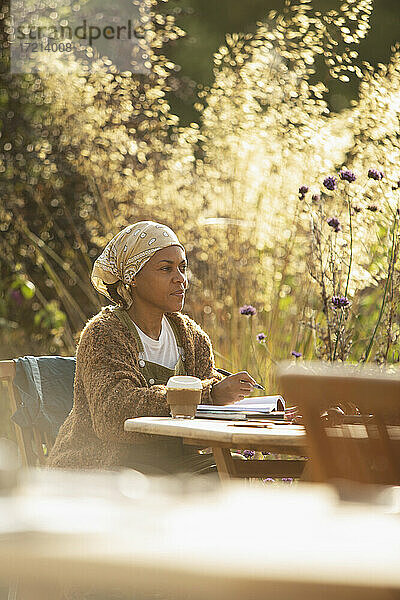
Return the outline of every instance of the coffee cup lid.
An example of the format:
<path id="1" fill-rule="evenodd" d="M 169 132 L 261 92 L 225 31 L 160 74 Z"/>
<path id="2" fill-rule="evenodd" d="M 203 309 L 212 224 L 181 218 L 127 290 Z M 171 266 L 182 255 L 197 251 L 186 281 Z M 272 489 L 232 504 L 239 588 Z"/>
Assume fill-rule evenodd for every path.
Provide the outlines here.
<path id="1" fill-rule="evenodd" d="M 178 389 L 182 389 L 201 390 L 202 388 L 201 380 L 199 378 L 191 376 L 174 376 L 168 379 L 167 388 Z"/>

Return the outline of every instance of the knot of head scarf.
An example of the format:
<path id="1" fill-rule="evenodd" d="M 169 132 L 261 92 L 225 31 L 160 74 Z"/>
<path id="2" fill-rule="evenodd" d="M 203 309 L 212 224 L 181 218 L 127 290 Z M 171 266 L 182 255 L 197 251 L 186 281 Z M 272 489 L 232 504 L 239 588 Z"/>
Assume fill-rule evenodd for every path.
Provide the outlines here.
<path id="1" fill-rule="evenodd" d="M 141 221 L 125 228 L 114 237 L 107 245 L 100 256 L 95 261 L 91 276 L 91 281 L 96 290 L 114 302 L 107 290 L 106 284 L 113 284 L 118 282 L 117 292 L 126 302 L 129 308 L 132 304 L 132 298 L 129 290 L 129 286 L 133 278 L 150 258 L 160 249 L 173 245 L 178 245 L 184 250 L 175 233 L 165 225 L 150 221 Z"/>

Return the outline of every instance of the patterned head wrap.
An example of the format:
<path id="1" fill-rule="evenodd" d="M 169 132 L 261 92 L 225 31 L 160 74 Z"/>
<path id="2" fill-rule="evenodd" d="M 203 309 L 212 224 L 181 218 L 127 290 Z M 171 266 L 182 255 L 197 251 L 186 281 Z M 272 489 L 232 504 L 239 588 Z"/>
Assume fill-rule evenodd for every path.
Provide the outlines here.
<path id="1" fill-rule="evenodd" d="M 108 292 L 105 284 L 112 284 L 118 282 L 117 291 L 127 303 L 129 308 L 132 304 L 132 298 L 128 290 L 129 286 L 133 278 L 150 258 L 160 249 L 173 245 L 178 245 L 185 250 L 174 232 L 168 226 L 151 221 L 142 221 L 128 226 L 116 235 L 107 245 L 100 256 L 95 261 L 91 276 L 91 281 L 96 290 L 113 301 Z"/>

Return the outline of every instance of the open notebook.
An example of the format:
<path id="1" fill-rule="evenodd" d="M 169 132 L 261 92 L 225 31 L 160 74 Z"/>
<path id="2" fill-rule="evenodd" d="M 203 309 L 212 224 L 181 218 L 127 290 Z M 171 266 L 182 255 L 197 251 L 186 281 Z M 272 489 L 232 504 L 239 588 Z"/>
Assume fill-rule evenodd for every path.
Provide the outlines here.
<path id="1" fill-rule="evenodd" d="M 233 420 L 240 420 L 265 418 L 284 419 L 285 402 L 281 395 L 277 395 L 271 396 L 247 397 L 237 402 L 223 406 L 201 405 L 197 405 L 196 417 L 205 418 L 215 418 Z"/>

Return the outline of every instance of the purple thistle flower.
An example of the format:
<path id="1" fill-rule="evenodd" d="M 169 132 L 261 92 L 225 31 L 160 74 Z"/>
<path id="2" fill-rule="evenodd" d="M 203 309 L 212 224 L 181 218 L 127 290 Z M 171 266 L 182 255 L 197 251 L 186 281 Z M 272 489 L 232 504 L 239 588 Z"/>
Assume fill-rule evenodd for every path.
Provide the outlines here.
<path id="1" fill-rule="evenodd" d="M 271 478 L 265 478 L 261 481 L 263 481 L 263 483 L 268 482 L 275 482 L 275 479 Z"/>
<path id="2" fill-rule="evenodd" d="M 336 189 L 337 187 L 337 181 L 336 177 L 332 176 L 329 176 L 324 179 L 323 184 L 328 190 L 332 191 Z"/>
<path id="3" fill-rule="evenodd" d="M 355 213 L 357 213 L 361 212 L 362 208 L 357 206 L 353 206 L 353 209 Z"/>
<path id="4" fill-rule="evenodd" d="M 258 334 L 257 334 L 256 338 L 259 343 L 261 343 L 265 342 L 266 338 L 266 335 L 262 332 Z"/>
<path id="5" fill-rule="evenodd" d="M 368 210 L 372 212 L 376 212 L 378 211 L 378 207 L 375 205 L 369 205 L 367 206 L 367 210 Z"/>
<path id="6" fill-rule="evenodd" d="M 348 308 L 350 306 L 350 302 L 347 297 L 341 296 L 343 297 L 337 296 L 333 296 L 331 302 L 334 309 L 344 308 Z"/>
<path id="7" fill-rule="evenodd" d="M 299 358 L 303 355 L 301 354 L 303 353 L 299 352 L 293 350 L 291 353 L 291 355 L 295 357 L 295 358 Z"/>
<path id="8" fill-rule="evenodd" d="M 339 220 L 335 217 L 332 217 L 327 220 L 328 225 L 333 228 L 336 233 L 340 231 L 341 229 L 341 225 Z"/>
<path id="9" fill-rule="evenodd" d="M 312 195 L 312 200 L 313 202 L 317 202 L 320 201 L 321 197 L 319 193 L 315 194 Z"/>
<path id="10" fill-rule="evenodd" d="M 243 456 L 247 459 L 251 458 L 255 455 L 255 451 L 249 450 L 244 450 L 242 453 Z"/>
<path id="11" fill-rule="evenodd" d="M 384 178 L 384 174 L 383 172 L 376 169 L 369 169 L 368 173 L 368 177 L 370 178 L 378 181 L 383 179 Z"/>
<path id="12" fill-rule="evenodd" d="M 245 305 L 240 308 L 240 314 L 250 316 L 254 316 L 258 313 L 257 312 L 256 308 L 250 305 Z"/>
<path id="13" fill-rule="evenodd" d="M 350 183 L 355 181 L 356 180 L 356 176 L 352 171 L 348 170 L 342 170 L 339 174 L 340 179 L 346 181 Z"/>
<path id="14" fill-rule="evenodd" d="M 293 478 L 282 478 L 281 481 L 285 483 L 289 483 L 292 484 L 293 482 Z"/>
<path id="15" fill-rule="evenodd" d="M 392 185 L 392 190 L 396 190 L 400 188 L 400 181 L 399 179 L 393 187 Z"/>
<path id="16" fill-rule="evenodd" d="M 301 198 L 304 198 L 305 194 L 309 191 L 309 187 L 305 185 L 304 185 L 299 188 L 299 194 Z"/>

